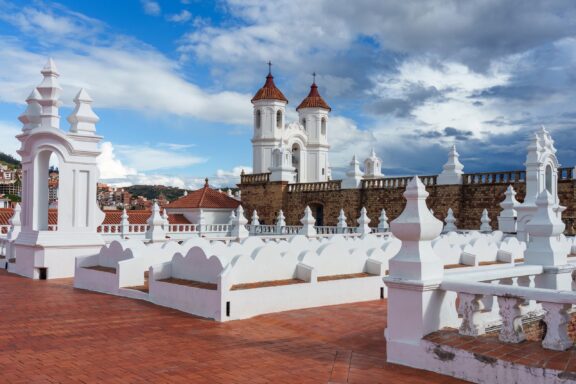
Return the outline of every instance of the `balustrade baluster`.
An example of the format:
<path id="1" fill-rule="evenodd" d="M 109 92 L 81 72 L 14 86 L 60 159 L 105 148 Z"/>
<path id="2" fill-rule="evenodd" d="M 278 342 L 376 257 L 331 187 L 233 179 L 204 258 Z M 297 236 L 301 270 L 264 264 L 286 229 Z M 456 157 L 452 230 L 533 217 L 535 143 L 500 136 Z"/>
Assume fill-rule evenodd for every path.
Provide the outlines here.
<path id="1" fill-rule="evenodd" d="M 525 340 L 525 336 L 522 324 L 522 318 L 520 306 L 524 301 L 524 299 L 513 297 L 507 297 L 509 296 L 502 297 L 498 296 L 499 311 L 502 321 L 502 327 L 500 331 L 499 338 L 500 341 L 510 343 L 519 343 Z"/>
<path id="2" fill-rule="evenodd" d="M 546 324 L 546 334 L 542 342 L 543 348 L 561 351 L 567 350 L 573 346 L 573 342 L 569 336 L 567 327 L 571 318 L 569 311 L 573 305 L 569 304 L 541 302 L 542 306 L 545 311 L 544 321 Z"/>
<path id="3" fill-rule="evenodd" d="M 485 334 L 485 326 L 482 320 L 482 312 L 484 309 L 484 305 L 482 301 L 483 295 L 478 294 L 458 293 L 459 302 L 458 309 L 458 314 L 463 317 L 459 332 L 461 335 L 472 336 L 477 336 Z"/>

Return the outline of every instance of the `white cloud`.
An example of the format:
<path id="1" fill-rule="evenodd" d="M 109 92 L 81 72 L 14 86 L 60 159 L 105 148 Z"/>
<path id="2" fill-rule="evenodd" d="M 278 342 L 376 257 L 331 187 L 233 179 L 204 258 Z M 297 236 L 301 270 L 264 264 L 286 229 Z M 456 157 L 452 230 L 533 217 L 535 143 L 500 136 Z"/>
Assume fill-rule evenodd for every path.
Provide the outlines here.
<path id="1" fill-rule="evenodd" d="M 161 11 L 160 5 L 156 1 L 150 0 L 141 0 L 141 3 L 143 7 L 145 13 L 152 16 L 156 16 L 160 15 Z"/>
<path id="2" fill-rule="evenodd" d="M 44 46 L 50 47 L 39 53 L 34 53 L 26 49 L 26 44 L 14 38 L 0 37 L 0 54 L 2 58 L 2 72 L 0 76 L 0 101 L 22 103 L 29 93 L 41 80 L 39 73 L 49 54 L 54 58 L 61 73 L 61 83 L 64 89 L 61 100 L 68 106 L 80 87 L 86 88 L 94 98 L 96 108 L 125 108 L 152 113 L 166 113 L 209 121 L 236 124 L 249 124 L 251 120 L 250 101 L 251 95 L 228 91 L 209 92 L 186 80 L 179 63 L 168 58 L 155 49 L 136 40 L 122 36 L 114 36 L 100 39 L 95 34 L 102 24 L 89 18 L 75 17 L 70 11 L 57 17 L 52 15 L 49 10 L 44 13 L 26 8 L 18 13 L 16 9 L 8 21 L 26 33 L 31 25 Z M 50 30 L 52 22 L 37 23 L 40 13 L 48 19 L 54 19 L 56 24 L 69 25 L 63 28 L 64 36 L 55 36 Z M 102 45 L 96 42 L 86 43 L 87 34 L 94 41 L 103 41 Z M 75 23 L 71 20 L 82 20 L 82 23 Z"/>
<path id="3" fill-rule="evenodd" d="M 206 162 L 206 159 L 193 155 L 180 149 L 172 148 L 172 150 L 165 150 L 158 147 L 153 147 L 146 145 L 121 145 L 117 144 L 115 147 L 119 157 L 121 157 L 128 167 L 136 169 L 140 171 L 151 171 L 164 169 L 188 167 L 197 164 Z"/>
<path id="4" fill-rule="evenodd" d="M 100 171 L 100 179 L 124 179 L 130 176 L 138 174 L 135 169 L 127 167 L 117 158 L 114 152 L 114 148 L 111 142 L 103 142 L 101 145 L 101 155 L 97 159 L 98 167 Z"/>
<path id="5" fill-rule="evenodd" d="M 176 14 L 169 15 L 167 16 L 167 20 L 172 22 L 181 23 L 189 21 L 192 17 L 192 14 L 187 10 L 182 10 L 180 13 Z"/>

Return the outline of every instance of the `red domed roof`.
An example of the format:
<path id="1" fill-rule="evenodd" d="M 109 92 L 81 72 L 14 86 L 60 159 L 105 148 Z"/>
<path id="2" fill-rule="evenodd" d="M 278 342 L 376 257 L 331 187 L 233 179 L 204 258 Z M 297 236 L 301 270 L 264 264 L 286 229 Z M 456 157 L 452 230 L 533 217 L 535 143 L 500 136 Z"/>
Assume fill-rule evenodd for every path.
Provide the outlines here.
<path id="1" fill-rule="evenodd" d="M 331 108 L 324 100 L 319 94 L 317 84 L 316 86 L 315 82 L 310 86 L 310 91 L 308 95 L 300 104 L 296 109 L 297 110 L 304 108 L 322 108 L 331 111 Z"/>
<path id="2" fill-rule="evenodd" d="M 239 201 L 226 195 L 225 193 L 219 192 L 209 187 L 207 178 L 205 185 L 202 189 L 195 190 L 180 198 L 170 203 L 166 208 L 212 208 L 231 209 L 235 209 L 240 205 Z"/>
<path id="3" fill-rule="evenodd" d="M 266 81 L 263 87 L 259 89 L 251 100 L 252 103 L 259 100 L 279 100 L 288 103 L 288 101 L 282 93 L 275 85 L 272 74 L 271 75 L 270 71 L 266 78 Z"/>

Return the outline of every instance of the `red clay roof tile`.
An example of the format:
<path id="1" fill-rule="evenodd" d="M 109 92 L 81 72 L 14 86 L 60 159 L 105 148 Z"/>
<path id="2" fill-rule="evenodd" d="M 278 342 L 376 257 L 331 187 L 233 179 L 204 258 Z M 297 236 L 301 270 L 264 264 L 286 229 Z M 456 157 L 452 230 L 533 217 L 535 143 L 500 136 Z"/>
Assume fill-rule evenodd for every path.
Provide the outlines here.
<path id="1" fill-rule="evenodd" d="M 259 89 L 251 100 L 252 103 L 259 100 L 279 100 L 288 103 L 288 101 L 282 93 L 275 85 L 272 74 L 270 72 L 266 78 L 266 81 L 263 87 Z"/>
<path id="2" fill-rule="evenodd" d="M 207 184 L 201 189 L 191 192 L 186 196 L 184 196 L 170 203 L 167 207 L 170 208 L 212 208 L 235 209 L 241 204 L 237 200 L 232 198 L 221 192 L 219 192 L 211 188 Z"/>
<path id="3" fill-rule="evenodd" d="M 299 105 L 296 109 L 297 110 L 304 108 L 322 108 L 331 111 L 331 107 L 326 103 L 319 93 L 317 85 L 314 82 L 311 86 L 310 91 L 308 95 Z"/>

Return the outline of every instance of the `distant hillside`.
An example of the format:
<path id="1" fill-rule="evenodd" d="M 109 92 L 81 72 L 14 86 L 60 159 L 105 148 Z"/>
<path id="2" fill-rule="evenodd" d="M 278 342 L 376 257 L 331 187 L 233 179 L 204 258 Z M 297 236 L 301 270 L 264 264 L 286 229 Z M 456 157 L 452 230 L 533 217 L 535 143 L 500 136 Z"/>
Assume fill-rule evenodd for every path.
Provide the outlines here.
<path id="1" fill-rule="evenodd" d="M 3 163 L 8 165 L 12 167 L 13 168 L 20 168 L 21 166 L 21 162 L 12 156 L 4 153 L 0 151 L 0 163 Z"/>
<path id="2" fill-rule="evenodd" d="M 184 190 L 179 188 L 174 187 L 170 187 L 158 185 L 135 185 L 125 188 L 134 196 L 143 196 L 150 200 L 158 198 L 162 193 L 166 198 L 167 200 L 172 201 L 180 197 L 184 194 Z"/>

